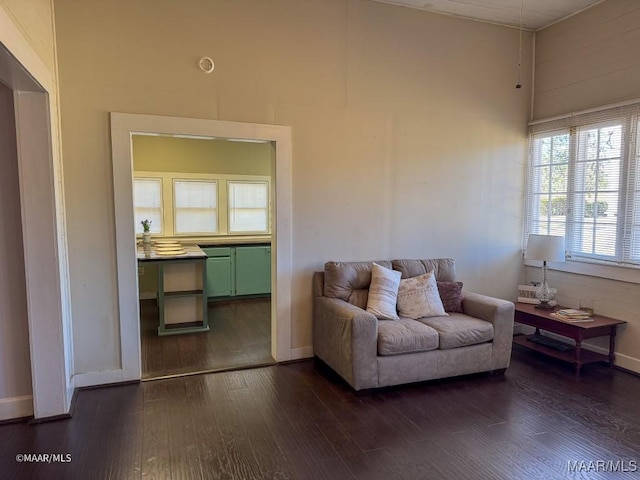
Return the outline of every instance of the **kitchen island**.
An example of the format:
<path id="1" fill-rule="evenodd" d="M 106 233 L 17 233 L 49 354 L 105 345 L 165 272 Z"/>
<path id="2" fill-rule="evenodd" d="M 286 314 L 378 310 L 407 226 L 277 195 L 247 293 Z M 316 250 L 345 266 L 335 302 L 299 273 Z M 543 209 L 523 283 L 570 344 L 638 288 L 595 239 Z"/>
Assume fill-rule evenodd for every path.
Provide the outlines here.
<path id="1" fill-rule="evenodd" d="M 147 246 L 139 245 L 137 249 L 138 266 L 156 265 L 158 269 L 157 282 L 157 297 L 159 313 L 158 335 L 170 335 L 208 331 L 206 266 L 207 256 L 197 245 L 181 245 L 182 249 L 174 251 L 162 248 L 160 242 Z"/>

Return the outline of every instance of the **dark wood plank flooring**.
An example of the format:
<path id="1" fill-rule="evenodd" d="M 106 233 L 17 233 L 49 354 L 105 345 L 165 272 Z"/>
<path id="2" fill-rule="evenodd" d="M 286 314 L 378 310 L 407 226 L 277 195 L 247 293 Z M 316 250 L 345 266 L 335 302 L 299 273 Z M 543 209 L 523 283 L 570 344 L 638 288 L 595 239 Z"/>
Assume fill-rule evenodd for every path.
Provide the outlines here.
<path id="1" fill-rule="evenodd" d="M 356 395 L 327 368 L 312 361 L 247 370 L 210 374 L 80 391 L 74 416 L 69 420 L 30 425 L 25 422 L 0 426 L 0 478 L 5 479 L 338 479 L 472 479 L 638 479 L 639 472 L 569 471 L 569 462 L 610 462 L 606 468 L 631 469 L 640 459 L 640 377 L 596 364 L 586 367 L 578 379 L 569 366 L 516 347 L 511 368 L 502 376 L 479 375 L 380 390 L 367 395 Z M 14 457 L 21 453 L 70 453 L 71 463 L 17 463 Z"/>
<path id="2" fill-rule="evenodd" d="M 158 318 L 158 310 L 155 302 L 141 301 L 141 342 L 143 379 L 151 379 L 160 377 L 259 365 L 272 364 L 274 360 L 271 355 L 271 314 L 270 297 L 213 302 L 209 302 L 208 311 L 210 331 L 197 333 L 165 336 L 157 336 Z"/>

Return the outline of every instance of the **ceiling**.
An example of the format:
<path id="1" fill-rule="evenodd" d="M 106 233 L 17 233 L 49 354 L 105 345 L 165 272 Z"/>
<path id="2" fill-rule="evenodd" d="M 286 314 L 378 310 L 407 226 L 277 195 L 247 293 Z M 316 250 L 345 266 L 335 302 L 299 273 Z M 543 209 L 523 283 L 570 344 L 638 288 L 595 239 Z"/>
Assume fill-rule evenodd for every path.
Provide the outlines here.
<path id="1" fill-rule="evenodd" d="M 520 27 L 520 15 L 522 10 L 522 25 L 524 29 L 536 31 L 599 3 L 604 0 L 524 0 L 524 8 L 522 9 L 523 0 L 373 0 L 380 2 L 414 8 L 426 11 L 446 14 L 503 25 L 515 27 Z"/>

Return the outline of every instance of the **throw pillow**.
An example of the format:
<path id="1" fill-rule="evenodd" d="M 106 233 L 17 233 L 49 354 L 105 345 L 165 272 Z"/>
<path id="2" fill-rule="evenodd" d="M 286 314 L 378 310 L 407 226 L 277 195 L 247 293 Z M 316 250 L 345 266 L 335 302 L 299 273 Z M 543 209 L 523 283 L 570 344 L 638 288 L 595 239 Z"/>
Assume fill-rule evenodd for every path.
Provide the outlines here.
<path id="1" fill-rule="evenodd" d="M 441 316 L 447 316 L 439 294 L 435 278 L 433 271 L 428 273 L 414 277 L 401 280 L 398 292 L 398 311 L 400 316 L 415 319 L 426 317 Z"/>
<path id="2" fill-rule="evenodd" d="M 372 273 L 366 310 L 380 319 L 398 320 L 396 308 L 397 294 L 401 277 L 401 273 L 381 266 L 374 263 L 372 267 Z"/>
<path id="3" fill-rule="evenodd" d="M 463 282 L 437 282 L 440 297 L 444 306 L 445 311 L 452 312 L 463 313 L 462 302 L 463 295 L 462 294 Z"/>

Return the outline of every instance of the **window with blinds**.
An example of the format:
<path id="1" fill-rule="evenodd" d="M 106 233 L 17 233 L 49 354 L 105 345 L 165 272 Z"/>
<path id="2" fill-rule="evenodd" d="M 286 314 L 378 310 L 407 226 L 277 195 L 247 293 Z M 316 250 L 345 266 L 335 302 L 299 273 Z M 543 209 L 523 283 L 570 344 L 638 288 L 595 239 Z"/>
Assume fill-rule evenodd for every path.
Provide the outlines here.
<path id="1" fill-rule="evenodd" d="M 148 219 L 152 221 L 151 233 L 169 237 L 174 236 L 190 237 L 236 235 L 262 235 L 269 234 L 271 230 L 271 197 L 270 178 L 266 176 L 176 172 L 161 172 L 135 171 L 134 176 L 134 204 L 136 228 L 136 234 L 140 235 L 142 231 L 141 220 Z"/>
<path id="2" fill-rule="evenodd" d="M 559 235 L 565 236 L 568 257 L 575 260 L 603 262 L 615 264 L 640 266 L 640 174 L 639 170 L 640 146 L 636 140 L 640 117 L 640 104 L 632 104 L 536 123 L 531 126 L 525 224 L 525 242 L 529 233 Z"/>
<path id="3" fill-rule="evenodd" d="M 269 229 L 268 221 L 269 217 L 269 203 L 268 182 L 247 182 L 229 181 L 227 185 L 228 187 L 229 221 L 229 233 L 267 233 Z"/>
<path id="4" fill-rule="evenodd" d="M 218 229 L 217 196 L 217 181 L 174 180 L 173 184 L 174 188 L 174 230 L 176 234 L 212 234 L 217 233 Z"/>
<path id="5" fill-rule="evenodd" d="M 133 184 L 134 188 L 134 212 L 135 230 L 136 234 L 143 234 L 142 220 L 151 220 L 150 232 L 154 234 L 161 234 L 163 231 L 163 214 L 162 179 L 156 178 L 134 178 Z"/>

